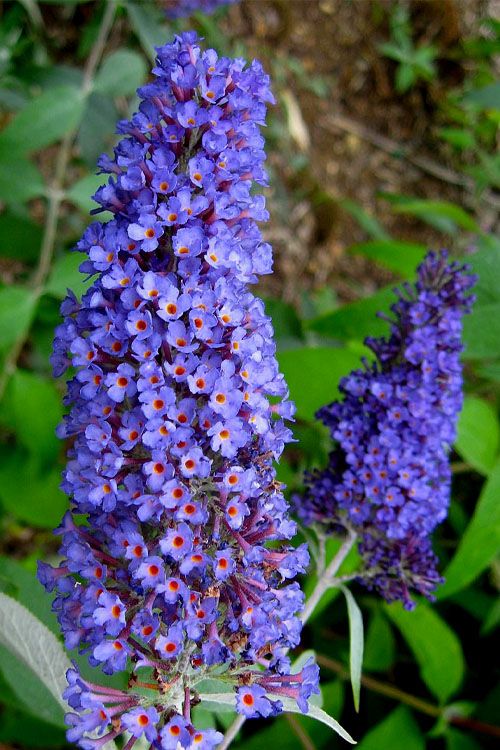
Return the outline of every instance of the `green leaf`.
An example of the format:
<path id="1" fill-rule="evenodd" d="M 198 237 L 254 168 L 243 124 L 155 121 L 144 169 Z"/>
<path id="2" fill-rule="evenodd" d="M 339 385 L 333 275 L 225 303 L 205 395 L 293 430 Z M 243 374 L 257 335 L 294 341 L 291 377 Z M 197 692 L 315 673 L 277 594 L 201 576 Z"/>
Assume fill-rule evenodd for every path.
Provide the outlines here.
<path id="1" fill-rule="evenodd" d="M 41 679 L 30 670 L 18 657 L 3 646 L 0 633 L 0 669 L 5 681 L 10 688 L 14 696 L 13 707 L 18 708 L 47 722 L 51 725 L 60 728 L 64 728 L 63 715 L 59 703 L 43 683 Z M 4 606 L 2 600 L 0 606 Z"/>
<path id="2" fill-rule="evenodd" d="M 160 46 L 165 43 L 167 32 L 164 15 L 160 10 L 152 4 L 147 4 L 135 2 L 128 2 L 126 6 L 131 25 L 138 37 L 144 50 L 154 63 L 156 57 L 155 46 Z"/>
<path id="3" fill-rule="evenodd" d="M 348 252 L 362 255 L 376 261 L 390 269 L 400 274 L 405 277 L 410 277 L 414 275 L 416 268 L 423 259 L 428 249 L 424 245 L 402 241 L 391 240 L 381 241 L 379 240 L 356 244 L 349 248 Z"/>
<path id="4" fill-rule="evenodd" d="M 381 193 L 381 196 L 391 202 L 396 213 L 408 214 L 419 218 L 443 232 L 453 234 L 457 231 L 457 227 L 471 231 L 478 232 L 479 228 L 475 220 L 464 210 L 455 204 L 449 202 L 425 199 L 417 199 L 395 194 Z"/>
<path id="5" fill-rule="evenodd" d="M 500 460 L 484 484 L 472 518 L 454 556 L 445 571 L 445 584 L 438 589 L 437 596 L 441 599 L 454 593 L 467 586 L 484 571 L 500 551 Z"/>
<path id="6" fill-rule="evenodd" d="M 472 736 L 463 733 L 453 728 L 449 728 L 446 732 L 446 750 L 481 750 L 481 747 Z"/>
<path id="7" fill-rule="evenodd" d="M 397 68 L 395 78 L 395 88 L 398 93 L 404 94 L 413 86 L 418 78 L 418 75 L 413 65 L 402 62 Z"/>
<path id="8" fill-rule="evenodd" d="M 495 465 L 500 443 L 500 425 L 496 411 L 486 400 L 473 396 L 466 396 L 463 409 L 458 422 L 458 433 L 455 448 L 465 461 L 471 465 L 484 475 L 488 475 Z"/>
<path id="9" fill-rule="evenodd" d="M 367 671 L 385 672 L 389 671 L 394 663 L 396 650 L 395 638 L 391 627 L 387 619 L 379 609 L 376 609 L 372 616 L 368 627 L 364 652 L 364 666 Z"/>
<path id="10" fill-rule="evenodd" d="M 103 175 L 98 175 L 90 174 L 77 181 L 67 192 L 67 199 L 79 207 L 84 214 L 88 214 L 93 209 L 97 207 L 96 202 L 91 197 L 105 182 Z"/>
<path id="11" fill-rule="evenodd" d="M 77 134 L 77 143 L 81 156 L 89 167 L 94 171 L 98 158 L 102 153 L 111 149 L 116 137 L 114 133 L 116 122 L 119 118 L 119 114 L 114 102 L 109 96 L 98 92 L 93 92 L 88 98 L 83 118 Z M 101 184 L 107 181 L 105 176 L 101 176 Z M 91 207 L 96 208 L 95 204 Z"/>
<path id="12" fill-rule="evenodd" d="M 356 744 L 350 735 L 331 717 L 324 711 L 316 706 L 310 705 L 308 714 L 303 714 L 294 700 L 283 696 L 279 696 L 285 712 L 296 713 L 302 716 L 315 719 L 328 726 L 340 735 L 343 739 L 352 744 Z M 200 694 L 201 703 L 209 710 L 219 711 L 221 706 L 230 706 L 234 708 L 235 702 L 235 698 L 234 693 L 220 693 L 218 694 Z M 275 696 L 269 696 L 272 700 Z"/>
<path id="13" fill-rule="evenodd" d="M 0 581 L 7 581 L 11 583 L 14 589 L 14 593 L 4 591 L 25 606 L 54 633 L 58 634 L 60 630 L 55 613 L 52 611 L 50 598 L 34 574 L 25 569 L 20 563 L 11 558 L 0 556 Z"/>
<path id="14" fill-rule="evenodd" d="M 57 141 L 70 131 L 77 127 L 83 114 L 85 100 L 80 90 L 72 86 L 63 86 L 46 91 L 30 101 L 15 117 L 3 131 L 0 135 L 0 153 L 15 151 L 19 154 L 32 152 L 49 145 Z"/>
<path id="15" fill-rule="evenodd" d="M 312 420 L 316 411 L 322 406 L 334 400 L 338 392 L 338 382 L 341 377 L 348 374 L 350 370 L 359 365 L 359 355 L 346 348 L 303 348 L 278 352 L 277 356 L 280 367 L 290 390 L 291 398 L 296 404 L 298 417 L 308 420 Z"/>
<path id="16" fill-rule="evenodd" d="M 498 598 L 491 607 L 488 612 L 481 629 L 481 635 L 487 634 L 492 631 L 496 629 L 500 624 L 500 598 Z"/>
<path id="17" fill-rule="evenodd" d="M 60 442 L 55 434 L 55 430 L 61 418 L 60 398 L 55 388 L 53 381 L 43 379 L 32 372 L 16 370 L 8 382 L 5 396 L 0 407 L 0 421 L 15 432 L 18 441 L 21 445 L 25 446 L 35 459 L 40 469 L 51 469 L 60 452 Z"/>
<path id="18" fill-rule="evenodd" d="M 32 323 L 36 301 L 28 290 L 14 285 L 0 289 L 0 352 L 5 351 L 16 342 L 19 337 L 26 335 Z"/>
<path id="19" fill-rule="evenodd" d="M 439 615 L 426 604 L 420 603 L 414 611 L 403 610 L 403 606 L 399 603 L 385 606 L 385 610 L 389 617 L 399 630 L 411 649 L 419 665 L 421 677 L 429 689 L 438 699 L 441 703 L 445 703 L 454 692 L 460 687 L 464 673 L 464 660 L 460 642 L 454 632 Z"/>
<path id="20" fill-rule="evenodd" d="M 441 138 L 452 145 L 456 148 L 462 150 L 468 148 L 473 148 L 475 145 L 475 138 L 473 134 L 467 130 L 458 128 L 448 127 L 443 127 L 438 131 Z"/>
<path id="21" fill-rule="evenodd" d="M 366 335 L 377 336 L 387 334 L 389 330 L 388 323 L 377 318 L 377 311 L 388 311 L 391 305 L 395 302 L 394 287 L 387 287 L 364 299 L 346 305 L 328 314 L 304 322 L 304 326 L 321 334 L 343 341 L 364 339 Z"/>
<path id="22" fill-rule="evenodd" d="M 477 252 L 467 258 L 467 262 L 471 266 L 472 272 L 479 277 L 474 287 L 473 291 L 476 298 L 475 309 L 491 303 L 500 302 L 500 240 L 494 236 L 484 235 L 480 235 L 477 240 L 477 244 L 478 248 Z"/>
<path id="23" fill-rule="evenodd" d="M 486 109 L 493 109 L 500 110 L 500 82 L 496 82 L 478 89 L 474 89 L 468 92 L 463 96 L 462 101 L 465 103 L 479 105 Z"/>
<path id="24" fill-rule="evenodd" d="M 17 149 L 12 152 L 0 151 L 0 157 L 2 168 L 0 171 L 0 199 L 10 205 L 20 203 L 39 196 L 44 193 L 45 188 L 42 176 L 35 165 L 17 153 Z"/>
<path id="25" fill-rule="evenodd" d="M 364 634 L 363 621 L 361 612 L 350 590 L 344 586 L 339 586 L 344 594 L 347 604 L 350 634 L 350 676 L 353 694 L 353 698 L 356 711 L 359 712 L 359 707 L 361 683 L 362 664 L 363 660 Z"/>
<path id="26" fill-rule="evenodd" d="M 412 713 L 405 707 L 401 706 L 394 711 L 386 718 L 366 734 L 358 745 L 359 750 L 382 750 L 386 749 L 395 750 L 425 750 L 426 745 L 418 725 L 413 717 Z"/>
<path id="27" fill-rule="evenodd" d="M 64 512 L 67 508 L 67 497 L 58 489 L 61 481 L 60 468 L 54 468 L 47 471 L 40 471 L 38 458 L 29 456 L 26 452 L 18 448 L 9 446 L 3 449 L 0 456 L 0 500 L 3 506 L 17 518 L 34 526 L 42 528 L 51 528 L 58 525 Z"/>
<path id="28" fill-rule="evenodd" d="M 67 747 L 67 743 L 65 739 L 65 734 L 63 730 L 37 718 L 9 707 L 9 711 L 3 711 L 0 717 L 0 742 L 9 745 L 15 744 L 20 747 L 29 748 L 45 748 L 52 750 L 56 748 Z"/>
<path id="29" fill-rule="evenodd" d="M 303 338 L 301 322 L 293 306 L 277 299 L 267 298 L 263 301 L 265 301 L 266 314 L 271 317 L 278 347 L 281 349 L 299 345 Z"/>
<path id="30" fill-rule="evenodd" d="M 465 346 L 464 358 L 471 359 L 476 359 L 487 358 L 497 353 L 500 339 L 500 302 L 486 305 L 474 307 L 470 315 L 465 316 L 463 328 L 463 339 Z"/>
<path id="31" fill-rule="evenodd" d="M 42 683 L 49 691 L 63 710 L 67 711 L 67 705 L 61 695 L 67 686 L 65 675 L 71 665 L 65 654 L 61 645 L 54 635 L 30 612 L 18 602 L 4 594 L 0 593 L 0 643 L 18 660 L 27 667 Z"/>
<path id="32" fill-rule="evenodd" d="M 21 261 L 31 262 L 37 260 L 39 253 L 42 236 L 42 230 L 39 226 L 23 216 L 19 216 L 11 212 L 6 211 L 0 215 L 0 254 Z"/>
<path id="33" fill-rule="evenodd" d="M 143 84 L 146 78 L 148 67 L 143 57 L 139 54 L 131 50 L 119 49 L 107 56 L 102 63 L 96 75 L 94 82 L 94 90 L 113 96 L 124 96 L 135 93 L 136 89 Z"/>
<path id="34" fill-rule="evenodd" d="M 80 299 L 90 285 L 91 281 L 85 281 L 85 275 L 79 272 L 79 266 L 83 261 L 83 257 L 79 252 L 63 254 L 55 263 L 45 286 L 45 293 L 50 294 L 62 300 L 67 295 L 67 289 L 71 289 Z"/>
<path id="35" fill-rule="evenodd" d="M 367 235 L 375 240 L 386 241 L 391 239 L 390 235 L 374 216 L 368 213 L 358 204 L 348 199 L 339 200 L 339 205 L 355 219 Z"/>

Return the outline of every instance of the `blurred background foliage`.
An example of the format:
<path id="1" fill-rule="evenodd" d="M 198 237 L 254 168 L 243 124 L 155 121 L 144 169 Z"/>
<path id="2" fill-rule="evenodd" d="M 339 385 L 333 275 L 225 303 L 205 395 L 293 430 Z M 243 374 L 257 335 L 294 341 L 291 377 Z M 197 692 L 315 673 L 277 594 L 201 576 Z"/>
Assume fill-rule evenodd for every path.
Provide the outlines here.
<path id="1" fill-rule="evenodd" d="M 51 535 L 68 502 L 58 488 L 66 448 L 53 435 L 61 416 L 63 385 L 51 379 L 48 359 L 60 302 L 69 286 L 79 295 L 86 287 L 71 249 L 89 220 L 90 196 L 103 180 L 94 174 L 97 156 L 113 147 L 115 122 L 135 109 L 135 89 L 147 80 L 155 45 L 167 42 L 175 31 L 193 27 L 223 54 L 260 57 L 271 74 L 278 105 L 270 111 L 267 136 L 271 185 L 267 192 L 272 219 L 263 232 L 275 248 L 275 273 L 258 286 L 276 328 L 279 360 L 297 406 L 296 443 L 288 447 L 278 475 L 291 488 L 300 488 L 303 469 L 324 465 L 329 447 L 325 432 L 313 420 L 316 408 L 335 399 L 339 378 L 359 363 L 365 336 L 385 333 L 386 326 L 374 313 L 389 308 L 393 284 L 410 278 L 427 247 L 449 247 L 457 256 L 466 254 L 479 277 L 476 308 L 465 324 L 466 399 L 452 460 L 455 481 L 449 519 L 438 531 L 435 542 L 446 578 L 433 606 L 422 602 L 412 614 L 353 587 L 365 617 L 366 641 L 361 708 L 356 715 L 348 686 L 349 638 L 345 604 L 331 592 L 305 631 L 304 647 L 314 648 L 323 673 L 323 704 L 359 741 L 360 750 L 473 750 L 500 746 L 500 665 L 497 654 L 500 619 L 500 429 L 498 417 L 500 386 L 500 152 L 497 147 L 500 118 L 500 27 L 498 2 L 479 0 L 431 0 L 427 2 L 324 0 L 244 0 L 209 17 L 200 13 L 174 23 L 166 21 L 167 2 L 128 0 L 101 2 L 3 0 L 0 13 L 0 590 L 18 599 L 57 634 L 49 600 L 34 578 L 36 558 L 56 559 L 58 541 Z M 0 645 L 0 748 L 66 748 L 61 711 L 42 685 Z M 301 718 L 282 717 L 272 723 L 251 721 L 234 747 L 255 750 L 267 742 L 275 748 L 337 748 L 343 744 L 325 728 Z M 225 712 L 217 718 L 223 728 L 233 717 Z"/>

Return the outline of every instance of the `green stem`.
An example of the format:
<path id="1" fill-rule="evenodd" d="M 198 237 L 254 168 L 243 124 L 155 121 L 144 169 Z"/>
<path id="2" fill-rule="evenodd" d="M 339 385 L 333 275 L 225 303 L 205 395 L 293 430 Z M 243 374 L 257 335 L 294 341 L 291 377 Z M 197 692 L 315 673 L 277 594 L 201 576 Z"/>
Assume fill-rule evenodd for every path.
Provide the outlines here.
<path id="1" fill-rule="evenodd" d="M 47 191 L 47 208 L 38 264 L 30 280 L 31 294 L 33 301 L 33 310 L 44 291 L 45 282 L 50 271 L 54 250 L 61 205 L 64 197 L 63 189 L 65 176 L 74 140 L 77 132 L 76 128 L 66 134 L 62 141 L 57 155 L 53 179 Z M 85 65 L 81 90 L 81 96 L 86 97 L 91 90 L 93 76 L 102 56 L 107 39 L 112 26 L 116 11 L 116 0 L 107 1 L 98 34 Z M 0 379 L 0 400 L 3 395 L 9 379 L 15 370 L 27 337 L 27 332 L 23 332 L 16 340 L 6 358 L 4 367 Z"/>
<path id="2" fill-rule="evenodd" d="M 308 621 L 325 592 L 333 586 L 336 582 L 335 575 L 348 555 L 356 540 L 356 533 L 349 531 L 346 538 L 336 554 L 324 572 L 319 578 L 311 595 L 306 602 L 304 609 L 301 614 L 300 618 L 304 624 Z"/>

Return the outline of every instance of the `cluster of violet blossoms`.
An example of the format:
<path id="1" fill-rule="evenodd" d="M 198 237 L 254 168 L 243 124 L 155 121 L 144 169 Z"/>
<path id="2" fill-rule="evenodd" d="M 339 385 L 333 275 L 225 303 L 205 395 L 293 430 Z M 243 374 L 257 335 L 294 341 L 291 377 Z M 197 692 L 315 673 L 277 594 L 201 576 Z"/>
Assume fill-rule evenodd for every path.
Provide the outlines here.
<path id="1" fill-rule="evenodd" d="M 167 6 L 166 13 L 167 17 L 171 19 L 176 19 L 188 16 L 198 11 L 208 14 L 215 12 L 219 7 L 239 2 L 241 0 L 175 0 L 174 4 Z"/>
<path id="2" fill-rule="evenodd" d="M 260 63 L 219 58 L 214 50 L 200 51 L 196 34 L 190 31 L 158 50 L 154 81 L 138 90 L 143 102 L 130 122 L 120 121 L 114 159 L 100 157 L 100 171 L 111 175 L 108 184 L 98 190 L 94 199 L 114 216 L 109 222 L 89 225 L 76 249 L 88 255 L 80 270 L 97 278 L 80 303 L 71 292 L 61 306 L 65 320 L 57 329 L 52 360 L 56 376 L 75 368 L 65 402 L 73 407 L 59 430 L 60 438 L 74 438 L 62 487 L 73 502 L 57 532 L 62 538 L 60 567 L 40 564 L 39 577 L 49 591 L 56 589 L 54 604 L 68 649 L 77 647 L 107 674 L 130 671 L 129 689 L 124 691 L 88 683 L 75 669 L 68 672 L 68 740 L 87 750 L 95 750 L 125 731 L 129 750 L 142 735 L 157 750 L 210 750 L 223 739 L 215 729 L 196 731 L 191 722 L 191 708 L 199 700 L 194 686 L 213 673 L 236 690 L 236 710 L 247 717 L 275 715 L 282 707 L 279 695 L 294 698 L 305 712 L 310 694 L 318 691 L 318 668 L 311 663 L 292 675 L 286 651 L 299 643 L 303 594 L 293 578 L 309 563 L 305 546 L 276 545 L 296 533 L 272 465 L 291 436 L 283 421 L 294 414 L 276 362 L 272 326 L 262 303 L 245 286 L 271 270 L 272 256 L 254 221 L 268 219 L 263 196 L 253 194 L 252 184 L 266 185 L 264 140 L 258 127 L 265 123 L 266 101 L 274 101 Z"/>
<path id="3" fill-rule="evenodd" d="M 316 415 L 329 428 L 336 445 L 325 470 L 306 474 L 306 495 L 293 498 L 297 512 L 306 524 L 318 523 L 340 533 L 348 527 L 359 535 L 358 549 L 363 562 L 358 576 L 368 587 L 378 590 L 388 601 L 401 600 L 408 610 L 415 606 L 409 595 L 411 589 L 428 597 L 441 579 L 437 572 L 437 562 L 429 536 L 436 526 L 445 519 L 449 503 L 451 476 L 448 453 L 456 434 L 455 427 L 462 404 L 462 373 L 460 364 L 462 315 L 470 310 L 474 297 L 468 293 L 476 278 L 466 273 L 468 267 L 448 260 L 447 254 L 430 252 L 418 269 L 416 285 L 405 284 L 397 293 L 398 301 L 392 305 L 391 334 L 389 338 L 368 338 L 365 342 L 375 355 L 376 361 L 342 379 L 339 389 L 344 398 L 320 409 Z"/>

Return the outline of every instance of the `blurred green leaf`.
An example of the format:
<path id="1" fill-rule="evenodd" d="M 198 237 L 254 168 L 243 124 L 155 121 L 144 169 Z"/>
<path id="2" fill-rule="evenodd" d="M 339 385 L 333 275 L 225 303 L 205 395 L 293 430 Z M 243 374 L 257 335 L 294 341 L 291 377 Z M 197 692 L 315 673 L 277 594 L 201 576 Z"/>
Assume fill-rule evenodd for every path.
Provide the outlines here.
<path id="1" fill-rule="evenodd" d="M 453 728 L 448 728 L 445 733 L 446 741 L 446 750 L 481 750 L 481 746 L 471 735 L 460 732 Z"/>
<path id="2" fill-rule="evenodd" d="M 477 239 L 477 251 L 473 254 L 467 257 L 467 263 L 471 266 L 472 272 L 478 276 L 473 292 L 476 297 L 475 309 L 494 302 L 500 302 L 500 240 L 496 237 L 489 235 L 480 235 Z"/>
<path id="3" fill-rule="evenodd" d="M 445 571 L 445 584 L 438 589 L 437 596 L 441 599 L 454 593 L 470 584 L 478 575 L 484 571 L 500 551 L 500 460 L 484 484 L 472 518 L 454 556 Z"/>
<path id="4" fill-rule="evenodd" d="M 14 118 L 7 126 L 0 135 L 0 155 L 3 159 L 3 154 L 14 151 L 18 154 L 30 153 L 53 143 L 61 138 L 68 132 L 77 127 L 83 114 L 85 99 L 80 90 L 72 86 L 62 86 L 47 91 L 32 99 Z"/>
<path id="5" fill-rule="evenodd" d="M 500 626 L 500 598 L 498 598 L 490 608 L 487 614 L 481 629 L 481 635 L 487 634 L 494 630 Z"/>
<path id="6" fill-rule="evenodd" d="M 277 344 L 280 349 L 287 347 L 299 345 L 303 337 L 301 321 L 292 305 L 290 305 L 278 299 L 266 298 L 265 301 L 266 314 L 271 317 Z"/>
<path id="7" fill-rule="evenodd" d="M 391 605 L 385 605 L 385 610 L 389 617 L 399 630 L 411 649 L 418 663 L 422 679 L 430 690 L 438 699 L 441 703 L 445 703 L 449 698 L 460 686 L 463 678 L 465 666 L 461 645 L 457 636 L 437 612 L 424 603 L 419 603 L 414 611 L 406 611 L 399 602 Z"/>
<path id="8" fill-rule="evenodd" d="M 24 288 L 15 285 L 6 287 L 0 289 L 0 351 L 4 351 L 10 347 L 20 336 L 24 336 L 30 327 L 33 317 L 36 301 L 30 291 Z"/>
<path id="9" fill-rule="evenodd" d="M 390 269 L 399 273 L 405 277 L 412 277 L 418 265 L 423 259 L 427 251 L 426 246 L 420 244 L 393 240 L 377 240 L 353 245 L 348 250 L 349 253 L 360 254 L 371 259 L 376 261 Z"/>
<path id="10" fill-rule="evenodd" d="M 135 93 L 136 89 L 144 83 L 148 70 L 145 60 L 140 54 L 131 50 L 119 49 L 107 56 L 102 63 L 95 77 L 94 84 L 94 90 L 112 96 L 124 96 Z"/>
<path id="11" fill-rule="evenodd" d="M 137 35 L 144 50 L 154 63 L 156 55 L 155 46 L 160 46 L 165 43 L 167 32 L 164 15 L 159 8 L 152 4 L 147 4 L 128 1 L 126 6 L 132 27 Z"/>
<path id="12" fill-rule="evenodd" d="M 494 468 L 500 444 L 500 425 L 496 411 L 488 402 L 475 396 L 467 396 L 464 401 L 464 405 L 458 423 L 458 433 L 455 448 L 465 461 L 470 464 L 481 473 L 487 475 Z"/>
<path id="13" fill-rule="evenodd" d="M 89 168 L 95 171 L 98 158 L 102 153 L 110 150 L 115 139 L 114 133 L 119 114 L 114 102 L 109 96 L 98 92 L 93 92 L 87 99 L 85 110 L 77 136 L 77 143 L 82 157 Z M 101 175 L 101 185 L 107 181 L 107 177 Z M 95 208 L 95 204 L 90 207 Z"/>
<path id="14" fill-rule="evenodd" d="M 363 620 L 361 611 L 349 589 L 344 586 L 339 586 L 346 598 L 348 613 L 350 636 L 350 674 L 355 710 L 359 712 L 360 693 L 364 643 L 364 633 Z"/>
<path id="15" fill-rule="evenodd" d="M 235 745 L 236 750 L 261 750 L 265 747 L 277 750 L 284 750 L 288 748 L 295 748 L 297 743 L 297 738 L 284 716 L 278 716 L 274 721 L 266 722 L 262 729 L 246 738 L 246 736 Z M 216 712 L 218 719 L 219 715 Z"/>
<path id="16" fill-rule="evenodd" d="M 483 87 L 474 89 L 468 92 L 463 96 L 462 101 L 467 104 L 472 104 L 479 105 L 484 108 L 500 110 L 500 82 L 496 82 Z"/>
<path id="17" fill-rule="evenodd" d="M 469 131 L 464 129 L 449 127 L 443 127 L 438 131 L 441 138 L 452 145 L 456 148 L 461 150 L 474 147 L 476 141 L 474 135 Z"/>
<path id="18" fill-rule="evenodd" d="M 407 750 L 425 750 L 426 745 L 418 725 L 413 717 L 412 713 L 405 707 L 401 706 L 394 711 L 364 736 L 357 746 L 359 750 Z"/>
<path id="19" fill-rule="evenodd" d="M 459 206 L 450 202 L 425 199 L 417 199 L 392 193 L 381 193 L 380 195 L 391 203 L 395 212 L 415 216 L 443 232 L 452 234 L 456 233 L 458 227 L 471 231 L 478 232 L 479 228 L 472 216 Z"/>
<path id="20" fill-rule="evenodd" d="M 16 370 L 10 378 L 8 382 L 4 398 L 0 407 L 0 421 L 9 428 L 14 431 L 20 444 L 26 447 L 40 469 L 50 469 L 60 453 L 60 442 L 54 433 L 61 416 L 61 409 L 60 398 L 55 388 L 53 381 L 44 379 L 32 372 L 20 370 Z"/>
<path id="21" fill-rule="evenodd" d="M 376 609 L 371 617 L 367 631 L 366 641 L 364 653 L 364 668 L 369 671 L 386 672 L 391 668 L 394 662 L 396 654 L 396 648 L 395 638 L 391 627 L 387 619 L 380 609 Z"/>
<path id="22" fill-rule="evenodd" d="M 304 323 L 305 329 L 311 329 L 323 335 L 339 340 L 362 340 L 366 336 L 380 336 L 388 333 L 389 327 L 386 322 L 377 317 L 377 311 L 387 312 L 396 299 L 393 291 L 394 287 L 387 287 L 364 299 L 346 305 L 330 313 L 309 320 Z"/>
<path id="23" fill-rule="evenodd" d="M 298 417 L 308 420 L 312 420 L 316 411 L 322 406 L 334 400 L 338 392 L 338 383 L 341 377 L 348 374 L 355 367 L 359 365 L 359 356 L 346 348 L 303 348 L 278 352 L 278 362 L 290 390 L 291 398 L 296 404 Z"/>
<path id="24" fill-rule="evenodd" d="M 391 239 L 390 235 L 374 216 L 368 213 L 358 204 L 348 199 L 339 200 L 339 205 L 354 218 L 367 235 L 375 240 L 388 241 Z"/>
<path id="25" fill-rule="evenodd" d="M 31 262 L 38 259 L 42 235 L 42 230 L 39 226 L 23 216 L 19 216 L 11 212 L 6 211 L 0 215 L 0 254 L 21 261 Z"/>
<path id="26" fill-rule="evenodd" d="M 85 275 L 79 272 L 79 267 L 85 258 L 79 253 L 75 252 L 63 254 L 55 263 L 45 286 L 45 293 L 50 294 L 62 300 L 67 295 L 67 289 L 71 289 L 80 299 L 92 281 L 85 281 Z"/>
<path id="27" fill-rule="evenodd" d="M 97 204 L 93 201 L 91 197 L 105 182 L 103 175 L 97 175 L 91 174 L 82 178 L 72 185 L 67 194 L 67 199 L 79 207 L 84 214 L 88 214 L 92 209 L 97 207 Z"/>
<path id="28" fill-rule="evenodd" d="M 45 528 L 52 528 L 59 524 L 62 516 L 67 507 L 67 500 L 65 496 L 58 488 L 61 481 L 60 469 L 53 468 L 48 471 L 39 471 L 39 458 L 30 456 L 21 449 L 9 446 L 4 446 L 0 456 L 0 500 L 3 506 L 17 518 L 36 527 Z"/>
<path id="29" fill-rule="evenodd" d="M 0 199 L 10 205 L 14 204 L 18 204 L 41 195 L 45 192 L 45 187 L 42 176 L 36 166 L 18 153 L 16 149 L 9 153 L 0 147 L 0 160 L 1 164 L 0 177 Z"/>
<path id="30" fill-rule="evenodd" d="M 463 331 L 463 339 L 465 346 L 464 358 L 471 359 L 476 359 L 487 358 L 497 355 L 499 351 L 500 333 L 500 303 L 487 304 L 489 305 L 476 306 L 473 308 L 472 313 L 464 318 Z"/>
<path id="31" fill-rule="evenodd" d="M 13 744 L 25 748 L 46 748 L 53 750 L 67 745 L 64 731 L 33 716 L 9 708 L 8 712 L 4 710 L 0 715 L 0 743 Z"/>

